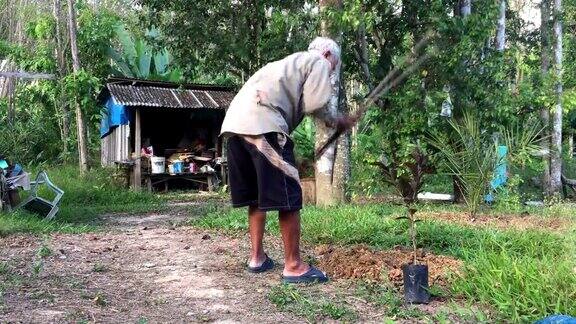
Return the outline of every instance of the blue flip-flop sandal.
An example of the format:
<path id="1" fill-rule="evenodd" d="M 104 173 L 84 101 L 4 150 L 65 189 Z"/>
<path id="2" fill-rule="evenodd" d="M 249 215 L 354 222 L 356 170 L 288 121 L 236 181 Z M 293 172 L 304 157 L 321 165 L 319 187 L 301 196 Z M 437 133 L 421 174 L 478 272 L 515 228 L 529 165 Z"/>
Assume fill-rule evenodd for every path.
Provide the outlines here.
<path id="1" fill-rule="evenodd" d="M 247 266 L 247 270 L 252 273 L 261 273 L 270 270 L 274 268 L 274 261 L 266 255 L 266 257 L 265 261 L 261 265 L 257 267 L 253 267 Z"/>
<path id="2" fill-rule="evenodd" d="M 327 275 L 318 269 L 310 265 L 310 269 L 305 273 L 299 276 L 283 276 L 282 282 L 286 283 L 326 283 L 329 279 Z"/>

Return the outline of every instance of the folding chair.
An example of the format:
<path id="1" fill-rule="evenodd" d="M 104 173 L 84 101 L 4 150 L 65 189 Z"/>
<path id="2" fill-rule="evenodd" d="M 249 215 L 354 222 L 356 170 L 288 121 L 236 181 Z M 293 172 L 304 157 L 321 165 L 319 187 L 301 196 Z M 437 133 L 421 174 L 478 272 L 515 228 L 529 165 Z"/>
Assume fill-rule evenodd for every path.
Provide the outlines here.
<path id="1" fill-rule="evenodd" d="M 37 174 L 36 180 L 31 182 L 31 191 L 29 196 L 18 205 L 18 208 L 23 208 L 28 211 L 42 215 L 47 220 L 51 220 L 59 210 L 58 205 L 64 193 L 65 192 L 52 183 L 45 172 L 42 171 Z M 50 201 L 38 196 L 38 190 L 41 184 L 45 184 L 47 188 L 54 192 L 56 196 L 53 200 Z"/>

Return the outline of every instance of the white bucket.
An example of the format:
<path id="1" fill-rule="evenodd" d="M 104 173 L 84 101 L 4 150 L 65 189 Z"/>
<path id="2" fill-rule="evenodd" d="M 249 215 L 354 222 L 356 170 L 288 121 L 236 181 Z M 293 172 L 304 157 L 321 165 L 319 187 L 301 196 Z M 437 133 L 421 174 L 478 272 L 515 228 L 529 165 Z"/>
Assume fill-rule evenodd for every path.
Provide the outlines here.
<path id="1" fill-rule="evenodd" d="M 151 162 L 152 174 L 160 174 L 165 173 L 165 158 L 163 157 L 157 157 L 153 156 L 152 158 L 151 156 Z"/>

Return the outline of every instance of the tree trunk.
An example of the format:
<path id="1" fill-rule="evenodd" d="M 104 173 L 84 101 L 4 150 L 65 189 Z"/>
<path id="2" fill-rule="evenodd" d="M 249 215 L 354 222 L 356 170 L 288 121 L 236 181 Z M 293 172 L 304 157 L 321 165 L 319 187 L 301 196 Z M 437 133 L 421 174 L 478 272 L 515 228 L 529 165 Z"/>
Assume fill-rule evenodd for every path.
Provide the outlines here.
<path id="1" fill-rule="evenodd" d="M 64 50 L 62 40 L 61 19 L 62 21 L 61 14 L 61 0 L 54 0 L 53 5 L 53 14 L 55 22 L 55 39 L 56 43 L 55 50 L 55 58 L 57 63 L 59 75 L 66 75 L 66 64 L 64 54 Z"/>
<path id="2" fill-rule="evenodd" d="M 554 0 L 554 36 L 555 42 L 554 51 L 555 83 L 556 103 L 552 118 L 552 135 L 551 137 L 552 145 L 550 166 L 551 188 L 552 195 L 560 195 L 562 187 L 561 179 L 562 165 L 562 91 L 562 58 L 563 54 L 562 41 L 562 11 L 561 0 Z"/>
<path id="3" fill-rule="evenodd" d="M 461 0 L 460 7 L 460 14 L 462 17 L 466 17 L 471 14 L 472 5 L 471 4 L 471 0 Z"/>
<path id="4" fill-rule="evenodd" d="M 76 116 L 79 158 L 79 163 L 81 174 L 88 172 L 88 155 L 86 133 L 86 126 L 82 110 L 77 97 L 76 99 Z M 69 26 L 70 38 L 71 52 L 73 64 L 73 72 L 77 74 L 80 70 L 80 63 L 78 55 L 76 36 L 77 27 L 76 24 L 76 14 L 74 4 L 74 0 L 68 0 L 69 18 Z"/>
<path id="5" fill-rule="evenodd" d="M 323 156 L 318 159 L 315 166 L 316 192 L 316 204 L 322 206 L 334 205 L 346 200 L 346 185 L 349 178 L 349 158 L 350 154 L 349 145 L 349 135 L 347 134 L 339 138 L 338 142 L 327 149 Z M 338 66 L 333 76 L 333 94 L 328 106 L 332 113 L 336 114 L 340 105 L 339 97 L 340 93 L 340 66 Z M 317 148 L 326 141 L 333 131 L 325 126 L 323 122 L 315 121 L 316 130 L 315 147 Z M 330 21 L 324 20 L 321 23 L 321 32 L 322 36 L 333 38 L 337 42 L 341 42 L 341 31 L 334 31 Z M 320 0 L 320 10 L 324 11 L 328 9 L 342 10 L 342 0 Z"/>
<path id="6" fill-rule="evenodd" d="M 540 29 L 541 45 L 541 73 L 544 84 L 547 78 L 550 64 L 549 46 L 549 30 L 550 8 L 550 0 L 543 0 L 541 4 L 541 25 Z M 542 143 L 542 150 L 545 152 L 550 152 L 550 112 L 549 107 L 545 106 L 541 108 L 541 117 L 544 128 L 543 133 L 545 139 Z M 543 184 L 543 191 L 545 195 L 549 195 L 551 192 L 550 165 L 550 156 L 546 155 L 544 159 Z"/>
<path id="7" fill-rule="evenodd" d="M 351 175 L 351 141 L 350 130 L 340 137 L 338 141 L 337 153 L 335 162 L 332 192 L 336 203 L 350 202 L 350 193 L 348 187 Z M 344 83 L 342 81 L 339 91 L 339 96 L 338 109 L 340 114 L 347 115 L 349 114 L 349 107 L 347 103 L 346 91 Z"/>
<path id="8" fill-rule="evenodd" d="M 371 91 L 373 88 L 372 78 L 370 70 L 368 52 L 368 47 L 366 39 L 366 33 L 365 26 L 362 21 L 359 25 L 357 33 L 355 56 L 357 61 L 361 68 L 362 74 L 369 91 Z"/>
<path id="9" fill-rule="evenodd" d="M 497 51 L 502 52 L 504 51 L 505 45 L 506 23 L 506 0 L 501 0 L 500 5 L 500 9 L 498 23 L 496 41 L 496 47 Z"/>
<path id="10" fill-rule="evenodd" d="M 63 154 L 62 154 L 65 160 L 68 156 L 68 144 L 70 124 L 69 119 L 69 111 L 68 106 L 65 102 L 61 87 L 58 87 L 55 103 L 56 107 L 56 112 L 60 116 L 59 120 Z M 54 0 L 53 5 L 53 14 L 55 22 L 55 41 L 56 41 L 54 53 L 58 68 L 58 76 L 61 77 L 66 74 L 66 67 L 64 55 L 64 49 L 62 44 L 61 23 L 61 0 Z"/>
<path id="11" fill-rule="evenodd" d="M 573 131 L 570 131 L 568 135 L 568 155 L 571 160 L 573 158 L 574 148 L 574 135 Z"/>

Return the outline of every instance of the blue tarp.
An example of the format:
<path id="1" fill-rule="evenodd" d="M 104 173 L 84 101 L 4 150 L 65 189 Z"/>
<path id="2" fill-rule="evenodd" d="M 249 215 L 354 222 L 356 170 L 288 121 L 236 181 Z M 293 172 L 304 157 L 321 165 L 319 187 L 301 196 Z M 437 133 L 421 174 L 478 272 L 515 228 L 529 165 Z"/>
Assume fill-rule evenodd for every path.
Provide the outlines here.
<path id="1" fill-rule="evenodd" d="M 506 156 L 508 152 L 507 146 L 497 146 L 497 154 L 498 162 L 494 172 L 494 177 L 490 184 L 490 193 L 485 196 L 485 201 L 488 203 L 493 203 L 494 199 L 493 193 L 499 188 L 505 185 L 507 181 L 507 167 Z"/>
<path id="2" fill-rule="evenodd" d="M 536 320 L 535 324 L 576 324 L 576 318 L 566 315 L 553 315 L 537 321 Z"/>
<path id="3" fill-rule="evenodd" d="M 102 116 L 101 121 L 100 134 L 102 138 L 106 137 L 116 127 L 120 125 L 126 125 L 130 123 L 131 117 L 128 109 L 123 105 L 116 104 L 111 96 L 105 103 L 105 109 Z"/>

